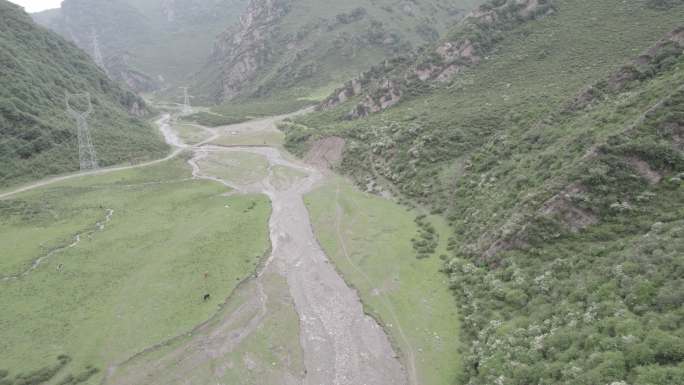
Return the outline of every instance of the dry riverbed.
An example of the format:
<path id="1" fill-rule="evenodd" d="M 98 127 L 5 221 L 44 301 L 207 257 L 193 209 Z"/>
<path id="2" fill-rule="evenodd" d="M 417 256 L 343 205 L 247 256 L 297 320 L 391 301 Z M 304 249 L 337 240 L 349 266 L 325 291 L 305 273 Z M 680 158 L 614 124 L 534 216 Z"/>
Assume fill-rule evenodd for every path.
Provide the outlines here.
<path id="1" fill-rule="evenodd" d="M 193 146 L 186 145 L 172 129 L 167 115 L 159 124 L 169 144 L 193 152 L 190 161 L 194 178 L 214 180 L 240 193 L 262 193 L 270 198 L 273 210 L 269 223 L 272 251 L 255 277 L 242 285 L 213 319 L 197 328 L 191 333 L 168 341 L 124 362 L 110 367 L 105 383 L 118 384 L 145 383 L 184 384 L 216 382 L 233 384 L 238 377 L 241 383 L 268 384 L 309 384 L 354 385 L 406 384 L 407 376 L 383 329 L 365 313 L 357 292 L 348 286 L 330 262 L 315 238 L 303 197 L 325 178 L 325 174 L 314 167 L 289 158 L 276 147 L 254 145 L 249 147 L 231 146 L 231 136 L 263 137 L 276 131 L 275 124 L 285 116 L 208 130 L 208 139 Z"/>

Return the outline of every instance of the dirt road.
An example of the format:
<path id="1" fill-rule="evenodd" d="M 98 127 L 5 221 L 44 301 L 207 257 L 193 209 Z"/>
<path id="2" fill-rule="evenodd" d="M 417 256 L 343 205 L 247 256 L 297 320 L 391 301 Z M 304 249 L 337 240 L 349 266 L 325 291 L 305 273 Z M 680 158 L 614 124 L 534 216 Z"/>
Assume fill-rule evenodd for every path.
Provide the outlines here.
<path id="1" fill-rule="evenodd" d="M 118 166 L 87 171 L 78 172 L 71 174 L 49 178 L 29 184 L 19 188 L 9 191 L 0 194 L 0 200 L 9 198 L 20 193 L 26 192 L 34 189 L 47 186 L 59 182 L 87 176 L 101 175 L 114 172 L 146 167 L 164 162 L 174 158 L 180 154 L 185 148 L 177 146 L 172 142 L 169 142 L 169 138 L 165 134 L 172 131 L 169 124 L 171 118 L 169 114 L 165 114 L 155 123 L 158 125 L 168 144 L 175 148 L 166 157 L 143 163 L 127 166 Z"/>

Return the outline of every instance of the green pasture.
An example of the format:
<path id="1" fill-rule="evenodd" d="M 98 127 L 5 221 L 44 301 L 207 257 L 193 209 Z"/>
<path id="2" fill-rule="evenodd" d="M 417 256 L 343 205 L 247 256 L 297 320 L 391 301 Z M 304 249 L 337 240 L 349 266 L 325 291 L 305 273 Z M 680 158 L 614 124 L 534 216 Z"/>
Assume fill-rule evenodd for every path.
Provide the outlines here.
<path id="1" fill-rule="evenodd" d="M 252 273 L 269 247 L 267 225 L 271 205 L 263 195 L 226 195 L 227 188 L 215 182 L 192 180 L 183 158 L 153 167 L 83 178 L 57 184 L 0 201 L 0 277 L 19 273 L 28 269 L 34 260 L 70 243 L 77 234 L 81 234 L 80 244 L 53 255 L 25 277 L 0 282 L 0 369 L 9 371 L 8 379 L 53 365 L 58 355 L 68 355 L 73 359 L 54 379 L 83 372 L 89 365 L 100 371 L 87 382 L 96 384 L 108 367 L 160 342 L 188 331 L 213 315 L 241 280 Z M 96 224 L 103 221 L 108 210 L 112 210 L 111 220 L 101 229 Z M 212 297 L 203 302 L 206 293 Z"/>

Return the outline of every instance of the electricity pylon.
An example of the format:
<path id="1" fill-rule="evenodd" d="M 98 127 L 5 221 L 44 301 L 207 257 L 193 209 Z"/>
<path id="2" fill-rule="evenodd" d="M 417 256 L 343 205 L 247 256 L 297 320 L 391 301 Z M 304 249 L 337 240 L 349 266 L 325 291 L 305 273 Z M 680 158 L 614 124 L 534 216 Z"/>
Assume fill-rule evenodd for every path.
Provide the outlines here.
<path id="1" fill-rule="evenodd" d="M 94 28 L 92 30 L 93 59 L 98 66 L 109 76 L 109 73 L 106 67 L 104 62 L 102 53 L 99 45 L 98 36 Z"/>
<path id="2" fill-rule="evenodd" d="M 65 93 L 65 101 L 68 113 L 77 121 L 78 131 L 79 156 L 80 166 L 80 170 L 90 170 L 99 168 L 94 147 L 92 143 L 88 124 L 86 119 L 92 112 L 92 107 L 90 93 L 72 94 Z M 87 102 L 87 107 L 85 111 L 79 111 L 70 104 L 70 99 L 75 98 L 84 98 Z"/>
<path id="3" fill-rule="evenodd" d="M 190 100 L 192 96 L 188 94 L 188 87 L 178 87 L 184 91 L 183 113 L 184 114 L 188 114 L 192 113 L 192 109 L 190 104 Z"/>

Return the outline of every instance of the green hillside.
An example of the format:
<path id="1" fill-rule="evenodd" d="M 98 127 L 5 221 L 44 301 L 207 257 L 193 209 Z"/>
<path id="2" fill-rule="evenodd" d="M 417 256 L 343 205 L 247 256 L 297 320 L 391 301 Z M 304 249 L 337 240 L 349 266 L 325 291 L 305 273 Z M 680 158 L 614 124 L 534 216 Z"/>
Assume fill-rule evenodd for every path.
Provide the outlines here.
<path id="1" fill-rule="evenodd" d="M 455 26 L 446 38 L 421 54 L 376 67 L 367 77 L 369 86 L 333 102 L 318 113 L 299 118 L 286 126 L 288 148 L 301 154 L 317 137 L 340 136 L 348 140 L 342 169 L 368 190 L 390 193 L 406 204 L 424 207 L 447 218 L 453 231 L 446 268 L 461 309 L 468 384 L 680 384 L 684 382 L 684 320 L 682 291 L 684 192 L 684 109 L 684 4 L 680 1 L 554 0 L 542 14 L 531 18 L 502 16 L 534 2 L 494 1 L 475 15 L 497 9 L 496 22 Z M 448 61 L 434 50 L 445 46 L 462 47 L 468 38 L 480 60 Z M 431 63 L 442 70 L 455 63 L 460 67 L 446 79 L 430 76 L 411 79 L 400 75 L 426 69 Z M 377 108 L 391 94 L 401 95 L 390 105 Z M 381 87 L 381 79 L 396 81 L 389 87 Z M 377 107 L 353 114 L 362 105 Z"/>
<path id="2" fill-rule="evenodd" d="M 157 0 L 65 0 L 60 9 L 45 11 L 34 15 L 35 20 L 74 42 L 96 59 L 94 38 L 96 38 L 103 61 L 102 65 L 114 79 L 121 81 L 137 91 L 150 91 L 165 87 L 182 85 L 188 77 L 200 69 L 213 50 L 215 38 L 229 26 L 236 23 L 246 4 L 246 0 L 213 0 L 209 1 L 193 0 L 167 1 Z"/>
<path id="3" fill-rule="evenodd" d="M 344 2 L 328 0 L 252 0 L 249 5 L 239 29 L 227 32 L 218 42 L 217 51 L 198 78 L 194 93 L 209 100 L 229 101 L 233 104 L 261 100 L 289 101 L 293 106 L 298 99 L 300 104 L 322 99 L 337 85 L 380 61 L 437 40 L 447 29 L 451 21 L 458 19 L 480 2 L 476 0 L 447 1 L 443 0 L 397 1 L 381 0 L 375 1 L 357 0 Z"/>
<path id="4" fill-rule="evenodd" d="M 146 113 L 144 101 L 110 81 L 85 53 L 58 36 L 36 25 L 22 9 L 4 0 L 0 4 L 0 103 L 0 186 L 23 182 L 49 175 L 73 171 L 79 169 L 76 123 L 66 112 L 65 93 L 90 93 L 94 110 L 88 121 L 92 130 L 92 140 L 102 166 L 131 161 L 141 161 L 158 157 L 166 152 L 166 147 L 152 126 L 133 116 Z"/>

